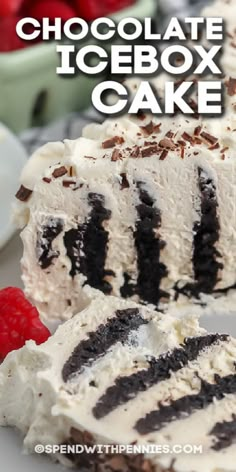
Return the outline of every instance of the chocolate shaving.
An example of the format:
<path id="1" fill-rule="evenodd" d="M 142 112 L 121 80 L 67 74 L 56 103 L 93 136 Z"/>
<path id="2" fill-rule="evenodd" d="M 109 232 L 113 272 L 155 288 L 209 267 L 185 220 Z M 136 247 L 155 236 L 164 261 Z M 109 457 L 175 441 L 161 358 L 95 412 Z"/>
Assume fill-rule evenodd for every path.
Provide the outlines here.
<path id="1" fill-rule="evenodd" d="M 193 139 L 191 135 L 190 135 L 186 132 L 185 131 L 182 135 L 182 138 L 186 141 L 192 144 L 193 144 Z"/>
<path id="2" fill-rule="evenodd" d="M 222 153 L 223 153 L 229 149 L 229 147 L 225 147 L 219 152 Z"/>
<path id="3" fill-rule="evenodd" d="M 186 146 L 186 142 L 181 140 L 178 140 L 177 143 L 182 146 Z"/>
<path id="4" fill-rule="evenodd" d="M 88 155 L 84 156 L 84 158 L 91 159 L 92 160 L 96 160 L 96 158 L 92 156 L 86 156 Z"/>
<path id="5" fill-rule="evenodd" d="M 158 144 L 157 141 L 151 141 L 153 142 L 149 141 L 144 141 L 144 146 L 147 146 L 154 145 Z"/>
<path id="6" fill-rule="evenodd" d="M 76 184 L 76 181 L 67 180 L 63 180 L 63 187 L 66 187 L 67 188 L 71 186 Z"/>
<path id="7" fill-rule="evenodd" d="M 194 141 L 196 145 L 197 144 L 201 145 L 202 143 L 201 139 L 197 137 L 196 136 Z"/>
<path id="8" fill-rule="evenodd" d="M 133 151 L 131 152 L 130 157 L 135 158 L 139 157 L 140 153 L 140 147 L 136 145 L 136 146 L 133 147 Z"/>
<path id="9" fill-rule="evenodd" d="M 199 136 L 201 132 L 202 127 L 201 126 L 197 126 L 194 131 L 194 135 L 197 136 Z"/>
<path id="10" fill-rule="evenodd" d="M 172 150 L 173 150 L 177 147 L 176 146 L 172 139 L 166 138 L 162 138 L 164 139 L 160 140 L 159 145 L 160 147 Z"/>
<path id="11" fill-rule="evenodd" d="M 42 180 L 46 183 L 49 183 L 47 184 L 51 183 L 51 179 L 46 177 L 45 176 Z"/>
<path id="12" fill-rule="evenodd" d="M 113 137 L 108 139 L 102 143 L 102 148 L 105 149 L 111 148 L 118 144 L 118 145 L 124 143 L 124 138 L 119 136 L 115 136 Z"/>
<path id="13" fill-rule="evenodd" d="M 201 138 L 202 137 L 211 144 L 216 144 L 216 143 L 218 140 L 218 138 L 217 138 L 212 135 L 208 133 L 203 131 L 203 132 L 200 133 Z"/>
<path id="14" fill-rule="evenodd" d="M 127 179 L 127 174 L 125 173 L 121 173 L 120 175 L 122 179 L 121 184 L 121 190 L 123 190 L 130 187 L 129 183 Z"/>
<path id="15" fill-rule="evenodd" d="M 167 156 L 169 151 L 166 149 L 164 149 L 161 154 L 159 160 L 165 160 L 165 159 Z"/>
<path id="16" fill-rule="evenodd" d="M 152 122 L 154 121 L 151 121 L 146 125 L 139 128 L 147 135 L 151 135 L 153 133 L 159 133 L 160 131 L 161 123 L 160 123 L 156 125 Z"/>
<path id="17" fill-rule="evenodd" d="M 210 146 L 209 147 L 208 149 L 211 150 L 215 150 L 219 148 L 220 146 L 218 142 Z"/>
<path id="18" fill-rule="evenodd" d="M 160 123 L 154 126 L 154 132 L 156 133 L 160 133 L 160 131 L 161 123 Z"/>
<path id="19" fill-rule="evenodd" d="M 15 196 L 17 199 L 23 202 L 27 201 L 30 197 L 33 191 L 27 188 L 22 185 L 21 186 Z"/>
<path id="20" fill-rule="evenodd" d="M 81 184 L 78 184 L 74 189 L 73 187 L 73 191 L 75 191 L 82 188 L 84 185 L 82 182 Z"/>
<path id="21" fill-rule="evenodd" d="M 236 93 L 236 79 L 230 77 L 228 81 L 226 82 L 227 92 L 229 96 L 234 96 Z"/>
<path id="22" fill-rule="evenodd" d="M 61 167 L 55 169 L 52 174 L 53 177 L 56 178 L 62 177 L 64 175 L 68 173 L 68 172 L 65 166 L 61 166 Z"/>
<path id="23" fill-rule="evenodd" d="M 174 137 L 174 131 L 173 133 L 170 129 L 166 134 L 165 136 L 171 139 Z"/>
<path id="24" fill-rule="evenodd" d="M 118 150 L 120 149 L 114 149 L 111 157 L 111 161 L 114 162 L 119 161 L 117 160 L 122 160 L 122 155 L 120 151 Z"/>
<path id="25" fill-rule="evenodd" d="M 151 121 L 146 125 L 139 128 L 147 135 L 149 135 L 153 133 L 154 131 L 154 125 L 152 121 Z"/>
<path id="26" fill-rule="evenodd" d="M 70 166 L 69 171 L 69 176 L 72 177 L 73 177 L 74 173 L 74 170 L 73 166 Z"/>
<path id="27" fill-rule="evenodd" d="M 149 146 L 151 147 L 141 149 L 141 155 L 143 158 L 146 157 L 151 157 L 151 156 L 160 152 L 160 148 L 156 145 L 154 146 Z"/>

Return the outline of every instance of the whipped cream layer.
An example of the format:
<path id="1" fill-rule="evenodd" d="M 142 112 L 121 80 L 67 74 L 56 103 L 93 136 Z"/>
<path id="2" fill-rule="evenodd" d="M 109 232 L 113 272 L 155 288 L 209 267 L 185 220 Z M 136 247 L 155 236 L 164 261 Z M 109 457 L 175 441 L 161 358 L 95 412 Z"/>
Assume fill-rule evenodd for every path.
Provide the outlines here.
<path id="1" fill-rule="evenodd" d="M 36 152 L 26 165 L 21 177 L 22 187 L 18 194 L 17 222 L 26 226 L 22 233 L 24 248 L 22 268 L 26 293 L 38 307 L 44 319 L 66 319 L 86 305 L 83 286 L 87 284 L 109 295 L 121 296 L 154 305 L 164 309 L 169 305 L 174 312 L 189 310 L 189 300 L 208 307 L 208 304 L 234 311 L 234 286 L 236 282 L 236 215 L 235 211 L 236 173 L 235 149 L 236 123 L 234 112 L 235 84 L 234 79 L 226 79 L 225 92 L 228 105 L 224 120 L 180 117 L 164 118 L 160 124 L 159 118 L 144 115 L 134 118 L 123 117 L 117 120 L 107 120 L 101 125 L 89 125 L 84 130 L 84 136 L 74 141 L 67 140 L 63 143 L 50 143 Z M 219 295 L 224 302 L 221 306 L 215 300 Z M 232 297 L 224 297 L 230 289 Z"/>
<path id="2" fill-rule="evenodd" d="M 146 470 L 151 471 L 200 472 L 233 471 L 235 466 L 235 438 L 236 374 L 235 369 L 236 341 L 226 335 L 208 334 L 198 326 L 197 320 L 191 316 L 180 321 L 168 315 L 162 315 L 129 301 L 100 295 L 81 313 L 61 326 L 47 342 L 39 346 L 30 341 L 21 350 L 10 353 L 0 368 L 0 425 L 17 427 L 24 433 L 24 446 L 29 451 L 34 451 L 35 445 L 71 444 L 89 441 L 100 444 L 131 444 L 144 445 L 151 444 L 168 445 L 171 449 L 175 445 L 202 445 L 203 454 L 150 454 L 143 457 L 147 468 L 137 467 L 137 471 Z M 84 456 L 79 455 L 71 458 L 80 468 Z M 98 467 L 100 459 L 92 457 L 91 462 L 98 460 L 97 470 L 104 470 Z M 65 463 L 65 456 L 60 456 L 59 460 Z M 105 455 L 100 461 L 109 460 Z M 126 466 L 127 471 L 135 470 Z"/>

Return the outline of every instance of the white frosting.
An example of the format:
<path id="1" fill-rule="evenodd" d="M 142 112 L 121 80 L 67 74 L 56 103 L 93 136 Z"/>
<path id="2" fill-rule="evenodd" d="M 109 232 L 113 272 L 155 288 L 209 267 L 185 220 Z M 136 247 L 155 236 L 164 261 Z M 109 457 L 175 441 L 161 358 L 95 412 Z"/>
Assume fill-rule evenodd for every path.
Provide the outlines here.
<path id="1" fill-rule="evenodd" d="M 159 445 L 191 444 L 203 446 L 204 453 L 193 455 L 150 455 L 149 459 L 157 465 L 169 466 L 175 458 L 174 468 L 176 472 L 201 472 L 232 471 L 236 452 L 235 444 L 219 452 L 213 451 L 214 437 L 209 433 L 217 422 L 230 421 L 236 405 L 235 395 L 226 395 L 223 400 L 214 402 L 207 407 L 192 414 L 184 419 L 174 421 L 168 424 L 159 431 L 141 437 L 134 428 L 136 421 L 157 407 L 159 401 L 166 404 L 187 395 L 199 393 L 200 381 L 196 373 L 205 381 L 213 383 L 215 374 L 222 376 L 235 374 L 236 341 L 232 339 L 218 342 L 199 354 L 198 358 L 171 375 L 169 379 L 163 381 L 140 393 L 126 404 L 120 406 L 101 419 L 96 419 L 91 411 L 100 397 L 114 382 L 117 377 L 130 375 L 148 367 L 147 361 L 148 357 L 156 357 L 179 346 L 186 337 L 199 336 L 206 334 L 204 330 L 200 329 L 195 318 L 176 320 L 168 315 L 162 316 L 139 305 L 139 313 L 149 322 L 130 334 L 129 343 L 123 344 L 116 342 L 103 357 L 99 358 L 66 383 L 62 379 L 62 369 L 75 347 L 91 333 L 113 316 L 116 309 L 136 308 L 136 304 L 112 297 L 98 296 L 83 312 L 58 328 L 57 332 L 43 345 L 37 346 L 30 340 L 22 350 L 10 353 L 0 368 L 0 424 L 14 426 L 24 433 L 24 445 L 27 450 L 33 451 L 36 444 L 59 444 L 69 439 L 71 427 L 91 433 L 99 444 L 128 444 L 135 441 L 139 444 L 146 444 L 150 441 Z M 63 456 L 58 458 L 63 462 Z"/>
<path id="2" fill-rule="evenodd" d="M 24 184 L 26 188 L 33 190 L 35 184 L 39 178 L 50 165 L 54 165 L 63 160 L 64 154 L 64 144 L 61 142 L 51 142 L 36 150 L 35 152 L 28 161 L 22 172 L 21 176 L 21 180 Z"/>

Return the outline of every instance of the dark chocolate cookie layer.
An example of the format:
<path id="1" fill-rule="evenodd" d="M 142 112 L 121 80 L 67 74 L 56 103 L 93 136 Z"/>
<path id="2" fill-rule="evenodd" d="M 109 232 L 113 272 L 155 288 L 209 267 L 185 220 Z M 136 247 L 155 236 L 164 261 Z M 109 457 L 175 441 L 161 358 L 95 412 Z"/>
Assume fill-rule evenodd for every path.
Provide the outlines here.
<path id="1" fill-rule="evenodd" d="M 186 339 L 182 347 L 175 349 L 167 354 L 156 359 L 154 358 L 149 361 L 149 368 L 125 377 L 120 377 L 115 380 L 115 384 L 108 388 L 102 397 L 98 401 L 93 409 L 93 413 L 96 418 L 100 419 L 107 415 L 117 407 L 133 399 L 141 392 L 145 391 L 162 381 L 167 380 L 170 378 L 172 372 L 176 372 L 185 366 L 190 362 L 198 358 L 199 354 L 205 349 L 221 341 L 228 341 L 228 335 L 222 335 L 215 334 Z"/>
<path id="2" fill-rule="evenodd" d="M 224 267 L 218 260 L 221 256 L 215 247 L 216 242 L 219 240 L 220 226 L 217 212 L 218 202 L 217 204 L 216 188 L 213 179 L 209 178 L 203 169 L 198 168 L 199 183 L 199 187 L 201 195 L 201 218 L 200 223 L 196 223 L 194 227 L 194 245 L 193 260 L 194 274 L 196 282 L 196 288 L 198 292 L 208 293 L 212 292 L 218 280 L 218 271 Z"/>
<path id="3" fill-rule="evenodd" d="M 142 325 L 148 323 L 139 313 L 138 309 L 134 308 L 122 310 L 117 310 L 114 317 L 108 319 L 107 323 L 98 327 L 96 331 L 88 333 L 88 338 L 82 341 L 75 349 L 63 368 L 62 375 L 64 382 L 67 382 L 74 375 L 72 374 L 80 373 L 84 367 L 90 365 L 98 359 L 106 354 L 109 349 L 115 344 L 119 342 L 123 343 L 127 342 L 130 332 L 137 329 Z"/>
<path id="4" fill-rule="evenodd" d="M 198 183 L 201 201 L 201 217 L 200 222 L 195 222 L 193 230 L 194 235 L 193 246 L 193 256 L 192 260 L 193 264 L 193 269 L 195 282 L 192 284 L 186 284 L 183 288 L 179 288 L 177 283 L 175 288 L 178 293 L 182 293 L 190 297 L 193 296 L 198 298 L 200 293 L 205 293 L 209 294 L 213 292 L 215 286 L 219 279 L 219 271 L 223 268 L 223 264 L 219 261 L 221 255 L 215 246 L 220 237 L 220 225 L 217 210 L 218 206 L 216 190 L 216 187 L 214 182 L 201 167 L 198 167 Z"/>
<path id="5" fill-rule="evenodd" d="M 123 275 L 124 279 L 124 283 L 120 290 L 120 293 L 123 298 L 129 298 L 133 296 L 136 292 L 136 286 L 134 282 L 133 283 L 131 277 L 126 271 Z"/>
<path id="6" fill-rule="evenodd" d="M 236 443 L 236 415 L 232 415 L 232 421 L 227 421 L 216 423 L 216 424 L 209 434 L 213 436 L 217 439 L 212 447 L 213 450 L 219 451 L 231 446 L 231 445 Z"/>
<path id="7" fill-rule="evenodd" d="M 198 410 L 206 409 L 215 400 L 221 400 L 228 394 L 236 394 L 236 375 L 230 375 L 225 377 L 221 377 L 215 374 L 215 383 L 211 384 L 201 379 L 201 388 L 199 393 L 182 397 L 179 400 L 173 401 L 167 406 L 160 405 L 158 410 L 155 410 L 149 413 L 145 417 L 138 420 L 135 426 L 136 430 L 142 435 L 148 434 L 155 431 L 159 431 L 168 424 L 179 419 L 183 419 L 189 416 Z"/>
<path id="8" fill-rule="evenodd" d="M 52 250 L 52 244 L 55 238 L 62 232 L 63 228 L 63 220 L 59 218 L 55 218 L 51 217 L 38 233 L 37 238 L 37 245 L 36 249 L 38 254 L 40 254 L 38 261 L 42 269 L 47 269 L 52 263 L 55 258 L 59 257 L 59 251 Z"/>
<path id="9" fill-rule="evenodd" d="M 143 185 L 140 181 L 138 184 L 140 203 L 137 207 L 138 218 L 136 224 L 136 230 L 134 233 L 135 244 L 137 252 L 137 256 L 138 274 L 136 292 L 140 297 L 144 301 L 158 306 L 160 298 L 165 297 L 169 296 L 159 288 L 162 279 L 167 276 L 168 272 L 166 266 L 160 262 L 160 258 L 161 250 L 165 247 L 165 243 L 158 234 L 158 230 L 161 226 L 161 214 L 159 209 L 155 207 L 153 199 L 143 187 Z"/>
<path id="10" fill-rule="evenodd" d="M 107 275 L 111 276 L 111 272 L 105 270 L 106 257 L 109 234 L 104 227 L 104 223 L 111 218 L 111 211 L 104 207 L 104 197 L 101 195 L 93 193 L 88 193 L 88 202 L 92 209 L 87 222 L 79 225 L 76 229 L 72 229 L 67 232 L 64 237 L 64 242 L 68 256 L 71 262 L 71 268 L 70 275 L 73 277 L 80 272 L 86 277 L 86 282 L 93 287 L 100 290 L 106 294 L 111 293 L 112 288 L 109 282 L 104 279 Z"/>
<path id="11" fill-rule="evenodd" d="M 80 271 L 80 257 L 83 246 L 84 236 L 86 230 L 86 226 L 85 224 L 83 225 L 78 225 L 77 228 L 73 228 L 65 233 L 64 238 L 64 244 L 66 248 L 67 255 L 70 260 L 71 264 L 70 276 L 73 277 Z"/>

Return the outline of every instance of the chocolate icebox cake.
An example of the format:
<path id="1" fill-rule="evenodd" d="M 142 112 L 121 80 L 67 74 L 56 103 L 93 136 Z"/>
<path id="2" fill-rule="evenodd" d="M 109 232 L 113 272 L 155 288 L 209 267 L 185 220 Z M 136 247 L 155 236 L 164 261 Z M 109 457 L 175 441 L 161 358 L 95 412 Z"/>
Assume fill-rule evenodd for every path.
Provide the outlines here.
<path id="1" fill-rule="evenodd" d="M 58 455 L 57 459 L 68 466 L 70 461 L 81 470 L 104 471 L 202 472 L 231 471 L 236 457 L 235 434 L 236 378 L 235 364 L 236 341 L 226 334 L 209 334 L 199 327 L 196 318 L 190 317 L 179 320 L 168 315 L 163 315 L 130 301 L 100 295 L 82 312 L 60 326 L 54 335 L 45 343 L 38 346 L 31 340 L 20 350 L 10 353 L 0 368 L 0 424 L 14 426 L 23 432 L 26 451 L 33 451 L 36 445 L 88 444 L 167 445 L 171 452 L 174 445 L 202 445 L 203 454 L 160 454 L 146 453 L 134 455 L 96 454 Z"/>
<path id="2" fill-rule="evenodd" d="M 224 84 L 226 107 L 225 117 L 218 119 L 187 118 L 179 115 L 162 120 L 141 114 L 137 118 L 127 117 L 106 121 L 101 125 L 89 125 L 78 140 L 61 143 L 49 143 L 34 154 L 26 165 L 21 177 L 21 187 L 18 193 L 17 222 L 23 226 L 22 237 L 24 248 L 22 263 L 23 279 L 26 293 L 40 310 L 43 319 L 55 318 L 68 319 L 87 304 L 83 289 L 86 284 L 107 294 L 128 298 L 175 313 L 208 309 L 212 311 L 233 310 L 235 301 L 236 265 L 236 215 L 235 211 L 236 171 L 234 151 L 235 147 L 236 125 L 234 106 L 236 89 L 236 80 L 227 77 Z"/>

